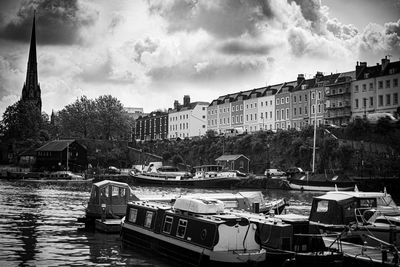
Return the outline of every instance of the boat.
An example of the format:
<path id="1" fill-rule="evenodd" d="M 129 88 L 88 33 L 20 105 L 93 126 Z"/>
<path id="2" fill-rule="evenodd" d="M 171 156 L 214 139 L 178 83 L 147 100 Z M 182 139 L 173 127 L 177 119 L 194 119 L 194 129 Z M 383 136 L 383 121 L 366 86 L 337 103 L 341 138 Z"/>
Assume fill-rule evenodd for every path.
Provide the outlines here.
<path id="1" fill-rule="evenodd" d="M 231 210 L 229 212 L 235 215 L 245 217 L 251 222 L 255 224 L 257 228 L 256 234 L 262 246 L 266 251 L 266 261 L 272 266 L 305 266 L 303 267 L 315 266 L 315 267 L 324 265 L 333 266 L 341 266 L 343 262 L 343 254 L 340 249 L 332 248 L 325 245 L 323 237 L 327 235 L 322 235 L 313 227 L 309 225 L 308 217 L 303 215 L 291 214 L 274 215 L 273 213 L 268 216 L 245 211 Z"/>
<path id="2" fill-rule="evenodd" d="M 131 201 L 135 201 L 139 200 L 167 203 L 174 203 L 177 198 L 182 197 L 182 195 L 150 195 L 136 196 L 130 186 L 126 183 L 108 180 L 105 180 L 92 184 L 90 196 L 85 212 L 85 217 L 78 218 L 78 222 L 85 223 L 85 230 L 98 230 L 104 232 L 114 233 L 120 231 L 120 219 L 125 216 L 127 203 Z M 225 207 L 229 208 L 266 213 L 272 211 L 276 214 L 280 214 L 287 204 L 284 198 L 271 201 L 265 201 L 263 195 L 260 191 L 243 191 L 245 192 L 228 193 L 189 194 L 185 196 L 200 197 L 207 199 L 217 199 L 223 201 Z"/>
<path id="3" fill-rule="evenodd" d="M 222 171 L 222 166 L 216 165 L 204 165 L 202 166 L 195 167 L 195 176 L 191 175 L 191 173 L 179 171 L 177 172 L 170 171 L 166 172 L 167 171 L 131 172 L 129 173 L 132 179 L 135 184 L 157 185 L 170 186 L 195 187 L 202 188 L 232 188 L 237 186 L 244 178 L 235 171 Z"/>
<path id="4" fill-rule="evenodd" d="M 85 212 L 85 216 L 81 218 L 78 218 L 78 222 L 85 223 L 85 230 L 95 230 L 96 222 L 103 231 L 108 232 L 105 227 L 110 220 L 114 220 L 111 228 L 113 228 L 112 232 L 119 231 L 120 219 L 125 216 L 127 203 L 131 201 L 139 200 L 135 195 L 128 184 L 109 180 L 103 180 L 92 185 L 90 196 Z"/>
<path id="5" fill-rule="evenodd" d="M 232 214 L 224 213 L 224 206 L 223 201 L 189 197 L 182 197 L 177 199 L 173 205 L 155 202 L 139 201 L 128 203 L 126 215 L 122 221 L 121 236 L 123 244 L 130 245 L 150 250 L 188 265 L 201 266 L 236 264 L 264 264 L 266 252 L 255 238 L 257 226 L 246 218 Z"/>
<path id="6" fill-rule="evenodd" d="M 333 190 L 348 191 L 353 190 L 356 183 L 352 179 L 345 175 L 341 174 L 313 174 L 315 173 L 310 174 L 308 172 L 304 173 L 300 173 L 293 176 L 287 180 L 288 187 L 292 190 L 319 191 L 335 191 Z"/>
<path id="7" fill-rule="evenodd" d="M 356 189 L 354 192 L 345 192 L 337 191 L 329 192 L 321 196 L 314 197 L 313 200 L 309 218 L 311 224 L 318 226 L 320 231 L 326 233 L 341 233 L 343 241 L 361 244 L 366 244 L 370 246 L 380 246 L 382 242 L 391 244 L 398 248 L 400 247 L 400 210 L 389 194 L 386 192 L 361 192 Z"/>

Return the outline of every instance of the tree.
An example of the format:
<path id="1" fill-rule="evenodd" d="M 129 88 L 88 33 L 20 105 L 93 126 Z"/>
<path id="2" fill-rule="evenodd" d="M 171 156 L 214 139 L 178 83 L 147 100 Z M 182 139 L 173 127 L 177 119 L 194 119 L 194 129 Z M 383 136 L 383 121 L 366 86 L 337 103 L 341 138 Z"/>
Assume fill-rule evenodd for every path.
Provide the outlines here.
<path id="1" fill-rule="evenodd" d="M 129 134 L 130 128 L 129 118 L 127 112 L 124 110 L 122 105 L 119 100 L 115 98 L 110 95 L 101 96 L 95 100 L 96 112 L 97 110 L 96 118 L 97 126 L 103 137 L 107 140 L 115 139 L 119 139 L 119 137 L 127 136 Z"/>
<path id="2" fill-rule="evenodd" d="M 59 112 L 59 116 L 61 128 L 61 132 L 66 136 L 83 138 L 94 137 L 96 136 L 96 131 L 94 127 L 96 115 L 96 111 L 95 102 L 89 99 L 85 96 L 80 97 L 82 98 L 76 100 L 74 103 L 67 105 L 64 109 Z"/>
<path id="3" fill-rule="evenodd" d="M 12 105 L 7 107 L 3 115 L 3 119 L 1 122 L 0 130 L 5 139 L 24 140 L 30 138 L 36 139 L 39 135 L 39 131 L 42 126 L 42 117 L 39 110 L 33 102 L 27 101 L 18 101 Z"/>

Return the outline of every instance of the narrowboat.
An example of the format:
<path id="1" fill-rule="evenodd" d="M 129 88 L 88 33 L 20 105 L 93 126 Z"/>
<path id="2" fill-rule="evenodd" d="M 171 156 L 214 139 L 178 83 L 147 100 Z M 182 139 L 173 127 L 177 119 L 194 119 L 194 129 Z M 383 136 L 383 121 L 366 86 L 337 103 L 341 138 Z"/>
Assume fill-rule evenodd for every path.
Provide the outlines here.
<path id="1" fill-rule="evenodd" d="M 372 246 L 380 246 L 383 244 L 390 244 L 400 249 L 400 210 L 389 194 L 385 192 L 360 192 L 357 190 L 353 192 L 343 192 L 337 191 L 329 192 L 321 196 L 314 197 L 313 200 L 309 218 L 311 224 L 318 226 L 321 232 L 333 232 L 342 233 L 342 240 Z"/>
<path id="2" fill-rule="evenodd" d="M 222 166 L 216 165 L 204 165 L 195 167 L 195 173 L 193 176 L 190 172 L 175 171 L 177 172 L 165 171 L 160 167 L 155 171 L 145 171 L 141 172 L 131 171 L 129 174 L 135 184 L 157 185 L 170 186 L 188 187 L 205 188 L 233 188 L 238 186 L 246 177 L 244 177 L 239 173 L 235 171 L 222 171 Z M 161 168 L 161 172 L 157 170 Z"/>
<path id="3" fill-rule="evenodd" d="M 238 265 L 251 263 L 256 265 L 265 261 L 266 252 L 257 241 L 256 234 L 257 226 L 246 218 L 232 214 L 224 213 L 224 206 L 222 201 L 217 200 L 187 197 L 182 197 L 175 200 L 173 206 L 157 202 L 137 201 L 128 204 L 125 217 L 122 221 L 121 235 L 123 244 L 132 245 L 150 250 L 188 265 L 200 266 L 221 265 Z"/>

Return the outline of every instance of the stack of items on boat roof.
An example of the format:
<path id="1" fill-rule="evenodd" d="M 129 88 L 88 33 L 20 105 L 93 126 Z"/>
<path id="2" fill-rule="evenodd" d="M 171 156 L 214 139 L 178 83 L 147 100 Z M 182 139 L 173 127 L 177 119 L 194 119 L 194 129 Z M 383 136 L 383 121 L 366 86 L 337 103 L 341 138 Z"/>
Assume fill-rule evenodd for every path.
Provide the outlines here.
<path id="1" fill-rule="evenodd" d="M 120 219 L 125 215 L 127 203 L 131 201 L 139 200 L 127 183 L 105 180 L 93 184 L 88 204 L 85 213 L 85 217 L 77 219 L 80 222 L 84 222 L 86 230 L 92 230 L 96 229 L 105 232 L 119 232 L 120 228 Z M 268 213 L 272 210 L 279 215 L 286 205 L 285 199 L 280 199 L 268 202 L 265 201 L 261 191 L 247 192 L 229 193 L 190 194 L 194 197 L 198 197 L 218 199 L 224 202 L 225 207 L 246 210 L 255 210 L 258 212 Z M 140 200 L 154 201 L 168 203 L 172 203 L 180 196 L 172 195 L 154 196 L 141 196 Z"/>
<path id="2" fill-rule="evenodd" d="M 191 196 L 177 198 L 173 206 L 157 202 L 137 201 L 128 204 L 126 216 L 122 223 L 121 236 L 124 243 L 152 250 L 166 256 L 188 264 L 208 266 L 213 263 L 261 263 L 282 264 L 288 261 L 294 266 L 318 266 L 322 263 L 341 265 L 343 257 L 342 253 L 332 250 L 328 250 L 319 234 L 314 235 L 309 233 L 308 221 L 303 216 L 287 215 L 281 218 L 232 209 L 225 209 L 222 201 L 218 200 L 198 198 Z"/>

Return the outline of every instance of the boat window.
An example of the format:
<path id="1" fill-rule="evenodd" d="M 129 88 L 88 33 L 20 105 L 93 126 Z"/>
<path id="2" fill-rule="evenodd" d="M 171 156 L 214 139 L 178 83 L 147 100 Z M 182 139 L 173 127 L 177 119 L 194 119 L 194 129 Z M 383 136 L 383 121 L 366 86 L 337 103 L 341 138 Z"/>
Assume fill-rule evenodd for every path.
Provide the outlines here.
<path id="1" fill-rule="evenodd" d="M 98 204 L 97 192 L 97 188 L 93 187 L 92 186 L 91 195 L 91 202 L 95 204 L 96 203 Z"/>
<path id="2" fill-rule="evenodd" d="M 362 208 L 369 208 L 378 206 L 376 204 L 376 199 L 360 199 L 359 204 L 361 209 Z"/>
<path id="3" fill-rule="evenodd" d="M 119 196 L 119 187 L 113 186 L 112 187 L 112 197 Z"/>
<path id="4" fill-rule="evenodd" d="M 173 221 L 173 217 L 169 216 L 166 216 L 165 219 L 163 228 L 163 232 L 169 234 L 170 234 L 172 226 Z"/>
<path id="5" fill-rule="evenodd" d="M 183 219 L 180 219 L 178 223 L 178 226 L 176 236 L 182 238 L 184 238 L 186 231 L 187 224 L 187 220 Z"/>
<path id="6" fill-rule="evenodd" d="M 316 212 L 327 212 L 328 210 L 328 203 L 330 203 L 326 200 L 323 200 L 319 201 L 317 205 L 317 209 Z"/>
<path id="7" fill-rule="evenodd" d="M 130 222 L 135 223 L 137 218 L 137 209 L 133 208 L 130 208 L 129 215 L 129 220 Z"/>
<path id="8" fill-rule="evenodd" d="M 397 206 L 396 204 L 391 197 L 392 196 L 387 195 L 385 196 L 377 199 L 378 203 L 377 202 L 378 206 L 388 206 L 396 208 Z"/>
<path id="9" fill-rule="evenodd" d="M 356 202 L 352 202 L 348 204 L 343 207 L 344 213 L 344 215 L 345 219 L 352 220 L 354 217 L 354 211 L 357 207 L 357 203 Z"/>
<path id="10" fill-rule="evenodd" d="M 150 228 L 151 226 L 153 216 L 154 212 L 150 211 L 146 211 L 146 216 L 144 224 L 145 227 Z"/>

